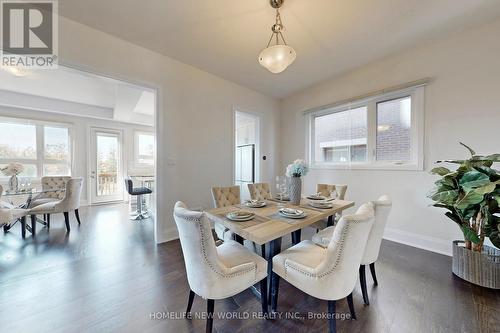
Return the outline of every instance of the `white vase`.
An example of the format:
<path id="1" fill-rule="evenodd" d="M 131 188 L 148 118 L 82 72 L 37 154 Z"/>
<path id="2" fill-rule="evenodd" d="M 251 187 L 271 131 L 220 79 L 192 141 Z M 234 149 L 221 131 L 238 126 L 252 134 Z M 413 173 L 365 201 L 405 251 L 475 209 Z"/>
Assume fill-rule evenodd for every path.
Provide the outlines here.
<path id="1" fill-rule="evenodd" d="M 289 186 L 288 191 L 291 205 L 298 205 L 300 204 L 301 196 L 301 190 L 302 184 L 301 177 L 291 177 L 289 180 Z"/>
<path id="2" fill-rule="evenodd" d="M 9 190 L 10 192 L 14 192 L 18 191 L 19 182 L 18 181 L 17 175 L 12 175 L 10 179 L 8 184 L 9 186 Z"/>

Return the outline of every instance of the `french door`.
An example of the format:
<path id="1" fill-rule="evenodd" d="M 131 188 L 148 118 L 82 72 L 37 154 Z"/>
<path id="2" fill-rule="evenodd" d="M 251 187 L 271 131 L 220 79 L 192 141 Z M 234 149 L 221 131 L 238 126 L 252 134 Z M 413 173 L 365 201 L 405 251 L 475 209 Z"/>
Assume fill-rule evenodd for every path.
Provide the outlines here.
<path id="1" fill-rule="evenodd" d="M 90 165 L 91 203 L 103 203 L 123 200 L 123 183 L 122 142 L 122 135 L 121 131 L 98 128 L 91 128 L 91 133 Z"/>

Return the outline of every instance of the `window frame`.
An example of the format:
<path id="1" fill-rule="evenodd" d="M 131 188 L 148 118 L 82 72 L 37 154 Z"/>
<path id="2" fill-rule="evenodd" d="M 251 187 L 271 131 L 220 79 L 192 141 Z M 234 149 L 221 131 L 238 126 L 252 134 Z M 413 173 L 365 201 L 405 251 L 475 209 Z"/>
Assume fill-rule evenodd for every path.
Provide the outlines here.
<path id="1" fill-rule="evenodd" d="M 136 131 L 138 130 L 134 131 L 134 164 L 135 166 L 146 167 L 150 167 L 154 166 L 155 157 L 154 155 L 150 158 L 145 158 L 140 156 L 142 155 L 139 155 L 139 136 L 142 135 L 149 135 L 153 137 L 153 141 L 155 146 L 154 149 L 155 152 L 156 146 L 155 136 L 154 132 L 142 131 Z M 151 163 L 141 163 L 140 160 L 142 159 L 151 160 Z"/>
<path id="2" fill-rule="evenodd" d="M 337 106 L 327 108 L 306 114 L 306 155 L 310 162 L 311 169 L 330 169 L 391 170 L 407 170 L 420 171 L 424 169 L 424 160 L 423 156 L 424 140 L 424 86 L 417 86 L 377 95 L 361 99 Z M 347 162 L 343 163 L 327 162 L 316 162 L 315 157 L 315 131 L 314 126 L 316 118 L 335 113 L 347 111 L 365 106 L 367 109 L 367 156 L 365 162 Z M 410 138 L 411 142 L 410 161 L 376 161 L 376 155 L 377 125 L 377 104 L 383 102 L 405 97 L 411 97 L 411 123 Z"/>
<path id="3" fill-rule="evenodd" d="M 0 158 L 0 164 L 6 164 L 14 162 L 18 162 L 22 164 L 31 164 L 36 165 L 37 173 L 35 177 L 28 177 L 37 180 L 38 180 L 45 176 L 44 173 L 44 164 L 64 164 L 57 160 L 45 158 L 45 127 L 64 128 L 68 130 L 68 156 L 69 176 L 73 175 L 73 133 L 74 129 L 72 125 L 67 123 L 61 123 L 46 121 L 41 121 L 37 120 L 7 117 L 0 117 L 0 123 L 5 123 L 35 126 L 36 132 L 36 159 L 26 159 L 12 158 L 6 159 Z M 5 180 L 10 177 L 0 174 L 0 179 Z"/>

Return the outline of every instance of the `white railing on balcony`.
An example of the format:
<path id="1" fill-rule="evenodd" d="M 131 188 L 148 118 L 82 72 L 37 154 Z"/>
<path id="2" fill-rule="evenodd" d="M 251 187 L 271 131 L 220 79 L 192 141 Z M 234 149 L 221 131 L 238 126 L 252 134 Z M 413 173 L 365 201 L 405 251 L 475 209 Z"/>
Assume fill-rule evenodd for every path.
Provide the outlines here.
<path id="1" fill-rule="evenodd" d="M 115 173 L 102 173 L 98 175 L 98 187 L 97 191 L 99 196 L 111 195 L 116 193 L 118 191 L 117 174 Z"/>

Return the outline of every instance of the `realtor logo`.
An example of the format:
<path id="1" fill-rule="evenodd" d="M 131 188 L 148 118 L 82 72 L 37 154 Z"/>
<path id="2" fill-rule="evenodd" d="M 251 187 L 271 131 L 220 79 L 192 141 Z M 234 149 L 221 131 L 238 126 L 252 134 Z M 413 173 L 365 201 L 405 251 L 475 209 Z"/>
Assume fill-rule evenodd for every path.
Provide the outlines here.
<path id="1" fill-rule="evenodd" d="M 2 0 L 1 5 L 2 31 L 1 35 L 2 39 L 2 44 L 1 65 L 4 66 L 30 68 L 57 68 L 57 45 L 58 39 L 57 4 L 57 0 L 34 1 Z"/>

